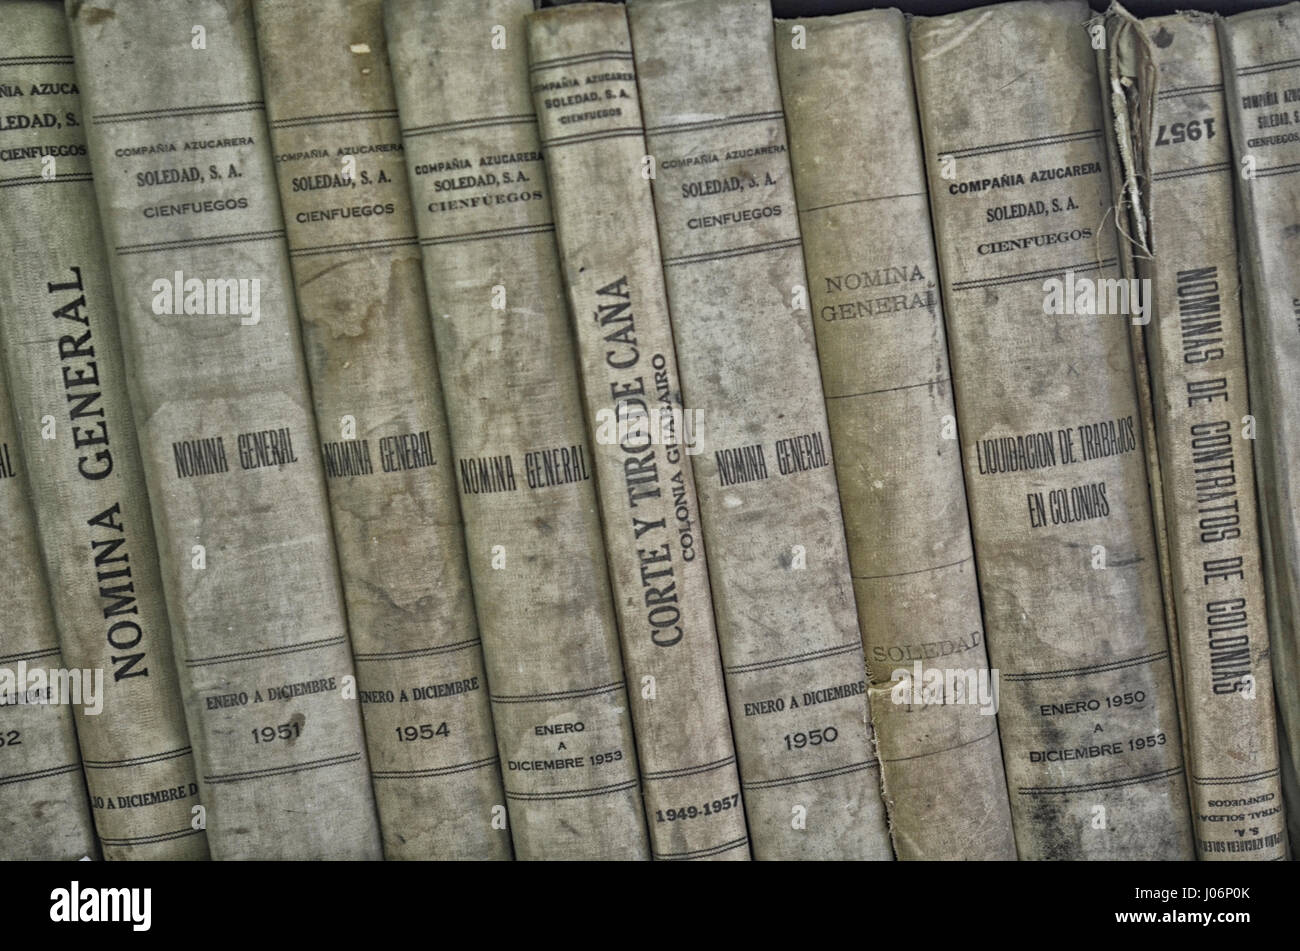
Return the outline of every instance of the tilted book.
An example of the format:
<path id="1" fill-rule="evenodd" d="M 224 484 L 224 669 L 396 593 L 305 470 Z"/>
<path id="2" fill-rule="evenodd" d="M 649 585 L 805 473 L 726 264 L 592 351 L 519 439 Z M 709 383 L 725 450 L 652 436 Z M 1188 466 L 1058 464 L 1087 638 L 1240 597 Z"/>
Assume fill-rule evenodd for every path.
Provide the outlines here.
<path id="1" fill-rule="evenodd" d="M 325 470 L 385 855 L 390 859 L 510 858 L 509 832 L 492 814 L 504 801 L 447 432 L 383 25 L 382 0 L 329 0 L 306 6 L 293 0 L 258 0 L 254 6 L 270 129 Z"/>
<path id="2" fill-rule="evenodd" d="M 214 859 L 378 858 L 381 851 L 355 678 L 265 118 L 250 9 L 215 0 L 166 7 L 140 0 L 67 3 L 96 189 L 112 271 L 131 396 L 159 544 L 161 568 Z"/>
<path id="3" fill-rule="evenodd" d="M 0 141 L 0 336 L 22 452 L 30 478 L 31 497 L 64 664 L 103 679 L 95 715 L 83 704 L 72 707 L 96 829 L 107 859 L 204 859 L 208 857 L 200 792 L 175 661 L 149 502 L 129 399 L 110 277 L 86 147 L 85 119 L 62 5 L 25 1 L 0 5 L 0 24 L 8 41 L 0 54 L 0 84 L 13 93 L 5 101 L 23 123 L 6 122 Z M 27 663 L 60 666 L 54 657 Z"/>
<path id="4" fill-rule="evenodd" d="M 997 725 L 995 683 L 989 670 L 971 541 L 905 21 L 896 9 L 776 22 L 776 49 L 826 406 L 869 679 L 869 695 L 895 851 L 901 859 L 1013 859 L 1016 855 Z"/>
<path id="5" fill-rule="evenodd" d="M 1134 183 L 1126 204 L 1131 221 L 1123 223 L 1146 301 L 1145 318 L 1178 628 L 1191 806 L 1199 858 L 1272 860 L 1286 855 L 1269 646 L 1253 475 L 1253 431 L 1250 426 L 1233 201 L 1234 176 L 1217 36 L 1212 16 L 1188 12 L 1138 21 L 1114 6 L 1106 19 L 1109 75 L 1103 75 L 1103 94 L 1111 92 L 1125 117 L 1116 127 L 1123 180 Z"/>
<path id="6" fill-rule="evenodd" d="M 1255 428 L 1255 467 L 1272 663 L 1280 730 L 1280 756 L 1287 825 L 1292 852 L 1300 851 L 1300 228 L 1300 109 L 1300 4 L 1242 13 L 1217 21 L 1236 184 L 1238 242 L 1245 299 L 1243 310 L 1251 414 Z M 1279 803 L 1247 803 L 1244 808 L 1270 816 Z"/>
<path id="7" fill-rule="evenodd" d="M 614 126 L 625 126 L 637 107 L 623 8 L 580 5 L 536 14 L 529 20 L 532 89 L 551 182 L 560 248 L 574 321 L 605 534 L 605 544 L 629 681 L 650 833 L 656 859 L 749 858 L 749 845 L 712 601 L 694 477 L 695 417 L 684 407 L 657 246 L 649 184 L 638 171 L 644 148 L 641 138 L 587 128 L 569 133 L 573 84 L 583 83 L 584 96 L 604 96 Z"/>
<path id="8" fill-rule="evenodd" d="M 1000 675 L 999 722 L 1020 859 L 1189 858 L 1192 838 L 1129 338 L 1130 312 L 1097 307 L 1096 282 L 1118 279 L 1115 233 L 1103 227 L 1112 204 L 1095 64 L 1084 3 L 1019 2 L 912 21 L 911 42 L 976 557 L 990 660 Z"/>
<path id="9" fill-rule="evenodd" d="M 629 695 L 640 686 L 625 679 L 597 506 L 593 448 L 584 431 L 577 372 L 557 261 L 549 190 L 528 93 L 524 20 L 532 4 L 518 0 L 388 0 L 385 12 L 406 160 L 450 431 L 515 853 L 522 859 L 642 859 L 650 858 Z"/>
<path id="10" fill-rule="evenodd" d="M 821 383 L 774 56 L 771 13 L 764 0 L 630 2 L 628 12 L 648 157 L 654 162 L 653 193 L 666 286 L 685 405 L 700 417 L 695 473 L 751 835 L 758 858 L 883 859 L 892 858 L 867 707 L 865 669 Z"/>
<path id="11" fill-rule="evenodd" d="M 63 662 L 38 545 L 37 529 L 29 505 L 28 489 L 2 369 L 0 369 L 0 544 L 9 559 L 0 575 L 0 590 L 9 618 L 0 637 L 0 861 L 33 860 L 72 861 L 99 853 L 77 741 L 74 710 L 86 711 L 88 721 L 104 713 L 104 677 L 95 680 L 93 671 L 68 671 Z M 0 61 L 0 85 L 13 88 L 6 62 L 16 52 L 11 47 Z M 8 302 L 0 300 L 0 313 L 8 310 Z M 0 188 L 11 180 L 7 175 L 0 179 Z M 6 30 L 15 23 L 5 20 Z"/>

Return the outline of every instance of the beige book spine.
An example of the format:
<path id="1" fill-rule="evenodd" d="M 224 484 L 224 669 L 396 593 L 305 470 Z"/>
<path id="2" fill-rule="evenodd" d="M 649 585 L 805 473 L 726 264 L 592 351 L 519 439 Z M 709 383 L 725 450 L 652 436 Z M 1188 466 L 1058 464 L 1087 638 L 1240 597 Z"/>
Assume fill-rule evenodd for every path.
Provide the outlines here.
<path id="1" fill-rule="evenodd" d="M 385 855 L 390 859 L 509 859 L 509 832 L 492 815 L 504 800 L 455 482 L 383 25 L 382 0 L 326 0 L 306 6 L 293 0 L 257 0 L 254 7 L 271 136 L 322 451 Z"/>
<path id="2" fill-rule="evenodd" d="M 537 14 L 529 20 L 533 88 L 550 177 L 555 187 L 555 214 L 577 339 L 609 567 L 629 679 L 649 829 L 656 859 L 749 858 L 749 844 L 720 656 L 693 473 L 694 419 L 685 412 L 654 230 L 649 183 L 636 172 L 643 146 L 634 136 L 568 140 L 554 83 L 594 74 L 606 64 L 581 58 L 612 43 L 620 49 L 611 62 L 624 75 L 602 93 L 615 109 L 635 109 L 635 82 L 623 68 L 631 57 L 623 9 L 577 10 Z M 630 213 L 612 219 L 605 210 L 617 207 Z"/>
<path id="3" fill-rule="evenodd" d="M 1300 4 L 1292 4 L 1238 14 L 1218 22 L 1236 190 L 1239 252 L 1245 297 L 1244 316 L 1250 405 L 1256 428 L 1254 449 L 1270 645 L 1279 721 L 1283 795 L 1292 854 L 1300 850 L 1300 228 L 1300 140 L 1294 131 L 1300 120 L 1293 98 L 1300 83 Z"/>
<path id="4" fill-rule="evenodd" d="M 1188 12 L 1140 21 L 1115 8 L 1106 19 L 1108 51 L 1124 97 L 1120 152 L 1127 160 L 1125 178 L 1140 184 L 1127 206 L 1132 221 L 1125 232 L 1145 242 L 1133 252 L 1147 305 L 1143 316 L 1152 360 L 1152 378 L 1181 653 L 1191 805 L 1199 858 L 1275 860 L 1287 856 L 1255 492 L 1233 196 L 1234 177 L 1217 35 L 1212 16 Z"/>
<path id="5" fill-rule="evenodd" d="M 50 689 L 51 674 L 64 670 L 24 472 L 2 368 L 0 372 L 0 545 L 6 553 L 6 569 L 0 573 L 0 593 L 10 618 L 0 639 L 0 861 L 36 860 L 71 861 L 99 854 L 77 740 L 73 706 L 64 699 L 56 701 Z M 19 44 L 0 59 L 0 84 L 9 85 L 9 64 L 3 60 L 21 56 Z M 98 714 L 94 703 L 104 698 L 100 691 L 79 709 Z M 8 312 L 8 301 L 2 301 L 0 313 Z"/>
<path id="6" fill-rule="evenodd" d="M 569 325 L 558 268 L 549 191 L 529 98 L 524 20 L 532 5 L 524 0 L 389 0 L 385 10 L 405 155 L 450 428 L 473 581 L 515 851 L 520 859 L 644 859 L 650 856 L 628 695 L 640 686 L 625 679 L 599 521 L 592 447 L 585 433 Z"/>
<path id="7" fill-rule="evenodd" d="M 999 720 L 1018 852 L 1022 859 L 1190 858 L 1192 838 L 1129 338 L 1128 314 L 1078 313 L 1063 304 L 1081 282 L 1116 278 L 1118 259 L 1113 230 L 1103 227 L 1112 206 L 1096 67 L 1084 3 L 1019 2 L 912 21 L 911 41 L 973 531 L 990 659 L 1000 674 Z"/>
<path id="8" fill-rule="evenodd" d="M 971 541 L 905 21 L 896 9 L 776 22 L 776 50 L 829 425 L 870 685 L 870 704 L 895 850 L 901 860 L 1002 860 L 1016 857 Z M 922 689 L 929 670 L 952 677 L 953 694 Z"/>
<path id="9" fill-rule="evenodd" d="M 867 706 L 865 669 L 821 386 L 776 70 L 770 7 L 764 0 L 667 0 L 629 3 L 628 11 L 648 152 L 656 164 L 653 192 L 666 284 L 686 403 L 700 416 L 697 486 L 751 835 L 759 858 L 892 858 Z"/>
<path id="10" fill-rule="evenodd" d="M 130 392 L 160 549 L 160 562 L 203 797 L 210 849 L 216 859 L 372 859 L 382 855 L 351 653 L 265 118 L 250 8 L 232 0 L 200 0 L 178 7 L 135 0 L 68 1 L 67 9 L 131 387 Z"/>
<path id="11" fill-rule="evenodd" d="M 0 53 L 0 84 L 22 91 L 21 112 L 41 119 L 22 130 L 0 132 L 5 157 L 0 198 L 0 333 L 20 443 L 30 479 L 32 505 L 51 594 L 63 662 L 103 682 L 93 715 L 84 703 L 73 708 L 96 830 L 106 859 L 204 859 L 208 857 L 195 762 L 186 723 L 144 477 L 128 395 L 109 274 L 85 141 L 85 121 L 63 8 L 59 3 L 11 2 L 0 8 L 7 43 Z"/>

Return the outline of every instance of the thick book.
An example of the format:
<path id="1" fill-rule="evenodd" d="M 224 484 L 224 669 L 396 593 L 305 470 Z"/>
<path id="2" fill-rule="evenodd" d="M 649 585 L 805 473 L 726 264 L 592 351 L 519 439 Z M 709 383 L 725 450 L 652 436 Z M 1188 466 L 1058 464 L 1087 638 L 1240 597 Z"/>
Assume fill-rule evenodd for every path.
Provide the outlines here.
<path id="1" fill-rule="evenodd" d="M 263 104 L 250 8 L 209 0 L 173 7 L 136 0 L 67 3 L 87 135 L 120 322 L 131 399 L 159 545 L 161 569 L 214 859 L 379 858 L 381 849 L 354 672 Z"/>
<path id="2" fill-rule="evenodd" d="M 308 6 L 293 0 L 257 0 L 254 8 L 266 101 L 307 363 L 320 438 L 385 855 L 390 859 L 471 859 L 510 858 L 509 831 L 492 814 L 504 801 L 447 431 L 384 32 L 382 0 L 325 0 Z"/>
<path id="3" fill-rule="evenodd" d="M 37 528 L 30 508 L 22 456 L 5 384 L 5 373 L 0 368 L 0 545 L 7 554 L 6 568 L 0 575 L 0 594 L 9 616 L 0 639 L 0 861 L 32 860 L 71 861 L 100 854 L 78 747 L 74 710 L 80 710 L 88 721 L 104 713 L 104 674 L 64 668 L 38 544 Z M 13 85 L 7 62 L 26 44 L 17 43 L 0 58 L 0 87 L 25 88 Z M 19 41 L 30 37 L 15 28 L 13 34 Z M 0 310 L 7 310 L 7 302 L 0 302 Z M 6 20 L 6 29 L 17 25 Z"/>
<path id="4" fill-rule="evenodd" d="M 1275 860 L 1286 856 L 1271 666 L 1253 474 L 1253 432 L 1250 427 L 1233 196 L 1234 174 L 1216 27 L 1212 16 L 1188 12 L 1138 21 L 1117 7 L 1106 17 L 1108 66 L 1101 83 L 1125 118 L 1115 126 L 1123 180 L 1135 184 L 1124 205 L 1131 220 L 1123 223 L 1146 307 L 1137 326 L 1146 326 L 1178 629 L 1190 795 L 1199 858 Z"/>
<path id="5" fill-rule="evenodd" d="M 895 851 L 900 859 L 1014 859 L 1016 855 L 970 533 L 905 20 L 896 9 L 776 22 L 776 51 L 829 426 L 869 678 L 869 699 Z M 945 689 L 924 689 L 941 676 Z"/>
<path id="6" fill-rule="evenodd" d="M 107 859 L 207 859 L 200 792 L 177 672 L 148 497 L 129 399 L 111 284 L 85 140 L 85 121 L 62 4 L 24 1 L 0 6 L 6 45 L 0 52 L 0 82 L 13 117 L 0 132 L 0 260 L 0 338 L 22 452 L 30 478 L 31 498 L 64 664 L 103 685 L 93 716 L 85 704 L 74 706 L 78 738 L 97 832 Z M 28 666 L 61 666 L 52 656 L 28 658 Z M 17 571 L 32 570 L 19 555 Z"/>
<path id="7" fill-rule="evenodd" d="M 749 844 L 709 580 L 706 548 L 701 534 L 693 466 L 695 419 L 683 402 L 657 244 L 649 184 L 637 170 L 645 148 L 639 137 L 568 132 L 571 99 L 563 94 L 572 82 L 601 83 L 615 123 L 625 125 L 636 105 L 635 83 L 626 64 L 630 56 L 626 20 L 621 7 L 577 7 L 539 13 L 529 19 L 532 89 L 554 195 L 554 213 L 575 329 L 610 573 L 629 682 L 650 835 L 656 859 L 749 858 Z M 620 55 L 598 60 L 613 45 Z"/>
<path id="8" fill-rule="evenodd" d="M 887 859 L 892 857 L 867 706 L 866 674 L 829 437 L 776 72 L 771 12 L 765 0 L 630 2 L 628 16 L 643 118 L 647 158 L 654 163 L 653 194 L 662 260 L 685 404 L 697 420 L 695 472 L 750 831 L 759 858 Z"/>
<path id="9" fill-rule="evenodd" d="M 646 859 L 650 855 L 629 696 L 641 686 L 625 678 L 597 505 L 593 448 L 584 430 L 577 369 L 558 266 L 549 189 L 529 96 L 524 20 L 532 5 L 524 0 L 388 0 L 385 16 L 407 167 L 446 405 L 513 843 L 520 859 Z"/>
<path id="10" fill-rule="evenodd" d="M 1292 853 L 1300 850 L 1300 228 L 1300 141 L 1296 91 L 1300 86 L 1300 4 L 1293 4 L 1238 14 L 1218 22 L 1236 190 L 1250 405 L 1255 433 L 1254 452 L 1273 672 L 1279 718 L 1283 794 Z M 1275 800 L 1246 807 L 1270 815 L 1279 804 Z"/>
<path id="11" fill-rule="evenodd" d="M 1118 279 L 1116 236 L 1104 227 L 1112 200 L 1095 62 L 1085 3 L 1019 2 L 911 22 L 911 42 L 976 557 L 990 660 L 1000 675 L 999 722 L 1020 859 L 1190 858 L 1194 852 L 1129 338 L 1129 314 L 1096 307 L 1096 281 Z"/>

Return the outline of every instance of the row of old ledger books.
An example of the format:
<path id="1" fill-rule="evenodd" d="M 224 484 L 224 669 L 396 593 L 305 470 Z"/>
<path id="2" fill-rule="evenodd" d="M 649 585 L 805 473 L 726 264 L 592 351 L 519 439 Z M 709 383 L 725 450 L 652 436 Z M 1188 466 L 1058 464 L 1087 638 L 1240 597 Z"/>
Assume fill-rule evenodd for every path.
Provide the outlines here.
<path id="1" fill-rule="evenodd" d="M 667 859 L 1283 859 L 1300 841 L 1300 405 L 1300 3 L 1222 18 L 1192 12 L 1139 21 L 1118 7 L 1095 17 L 1083 2 L 1017 2 L 920 19 L 885 10 L 776 22 L 765 0 L 634 0 L 533 10 L 530 0 L 0 1 L 0 493 L 5 624 L 0 633 L 0 855 L 6 858 Z"/>

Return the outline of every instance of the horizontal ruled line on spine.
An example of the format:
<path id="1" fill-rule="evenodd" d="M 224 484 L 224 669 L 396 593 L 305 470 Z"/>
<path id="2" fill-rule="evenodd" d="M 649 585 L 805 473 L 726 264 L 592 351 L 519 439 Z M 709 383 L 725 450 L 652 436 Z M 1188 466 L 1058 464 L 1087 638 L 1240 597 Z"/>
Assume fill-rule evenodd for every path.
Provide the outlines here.
<path id="1" fill-rule="evenodd" d="M 100 841 L 102 845 L 117 847 L 126 847 L 141 846 L 175 840 L 204 832 L 204 829 L 196 829 L 188 827 L 183 829 L 171 832 L 142 836 L 123 838 L 109 838 L 101 837 Z"/>
<path id="2" fill-rule="evenodd" d="M 69 173 L 56 175 L 50 178 L 42 176 L 30 176 L 0 179 L 0 188 L 22 187 L 33 185 L 70 183 L 87 182 L 93 182 L 93 175 L 88 171 L 83 173 Z"/>
<path id="3" fill-rule="evenodd" d="M 946 384 L 950 382 L 950 378 L 945 377 L 937 379 L 924 381 L 917 383 L 856 393 L 835 395 L 827 394 L 825 399 L 849 399 L 905 390 L 927 386 Z"/>
<path id="4" fill-rule="evenodd" d="M 713 771 L 735 763 L 737 757 L 733 755 L 726 758 L 697 766 L 650 772 L 642 771 L 642 781 L 647 782 L 687 777 Z"/>
<path id="5" fill-rule="evenodd" d="M 1288 175 L 1293 174 L 1300 170 L 1300 163 L 1291 164 L 1266 168 L 1257 168 L 1254 173 L 1254 178 L 1269 177 L 1280 175 Z"/>
<path id="6" fill-rule="evenodd" d="M 627 50 L 600 50 L 534 62 L 530 66 L 530 71 L 534 71 L 606 60 L 623 60 L 630 61 L 634 58 L 632 52 Z"/>
<path id="7" fill-rule="evenodd" d="M 75 763 L 23 773 L 0 776 L 0 786 L 15 784 L 43 779 L 78 771 L 81 767 L 80 763 Z"/>
<path id="8" fill-rule="evenodd" d="M 457 652 L 479 645 L 481 641 L 478 637 L 467 640 L 436 646 L 395 651 L 354 653 L 354 661 L 359 662 L 374 662 L 432 656 Z"/>
<path id="9" fill-rule="evenodd" d="M 1300 67 L 1300 59 L 1290 59 L 1276 62 L 1259 64 L 1238 68 L 1237 76 L 1250 76 Z"/>
<path id="10" fill-rule="evenodd" d="M 635 788 L 639 785 L 639 780 L 632 780 L 601 787 L 593 787 L 581 790 L 529 793 L 520 793 L 506 792 L 506 799 L 521 801 L 552 801 L 568 799 L 587 798 L 611 794 Z"/>
<path id="11" fill-rule="evenodd" d="M 1105 662 L 1099 664 L 1054 671 L 1011 673 L 1002 672 L 1001 677 L 1004 681 L 1021 682 L 1029 682 L 1039 680 L 1059 679 L 1105 672 L 1150 664 L 1169 657 L 1168 650 L 1150 654 L 1142 655 L 1131 658 Z"/>
<path id="12" fill-rule="evenodd" d="M 1192 95 L 1220 93 L 1224 91 L 1224 86 L 1221 82 L 1216 84 L 1207 84 L 1182 87 L 1173 87 L 1159 90 L 1157 94 L 1157 100 L 1174 99 Z"/>
<path id="13" fill-rule="evenodd" d="M 861 643 L 859 639 L 841 645 L 810 651 L 795 655 L 762 661 L 758 661 L 724 668 L 725 672 L 729 674 L 744 673 L 769 669 L 781 666 L 789 666 L 853 652 L 855 650 L 861 650 Z"/>
<path id="14" fill-rule="evenodd" d="M 878 759 L 871 759 L 866 761 L 788 777 L 742 783 L 742 789 L 751 790 L 776 788 L 810 782 L 815 782 L 850 774 L 878 767 L 879 763 Z"/>
<path id="15" fill-rule="evenodd" d="M 509 237 L 554 232 L 554 224 L 549 222 L 544 224 L 491 229 L 420 239 L 419 244 L 424 247 L 470 241 Z"/>
<path id="16" fill-rule="evenodd" d="M 826 204 L 797 209 L 800 214 L 810 213 L 816 211 L 851 205 L 911 197 L 926 197 L 927 192 L 912 192 L 845 200 Z"/>
<path id="17" fill-rule="evenodd" d="M 0 66 L 47 65 L 74 65 L 73 57 L 69 55 L 48 54 L 48 55 L 37 54 L 33 55 L 0 57 Z"/>
<path id="18" fill-rule="evenodd" d="M 494 703 L 515 703 L 544 702 L 569 699 L 574 699 L 597 696 L 617 691 L 625 686 L 625 681 L 620 681 L 588 688 L 582 688 L 573 690 L 529 695 L 492 695 L 489 699 Z"/>
<path id="19" fill-rule="evenodd" d="M 265 648 L 227 654 L 195 658 L 187 658 L 184 663 L 187 668 L 195 668 L 269 657 L 280 656 L 336 646 L 346 643 L 346 636 L 335 637 L 277 647 Z"/>
<path id="20" fill-rule="evenodd" d="M 97 760 L 83 760 L 83 766 L 88 769 L 112 769 L 145 765 L 181 758 L 192 755 L 192 746 L 187 746 L 170 750 L 126 759 L 101 761 Z"/>
<path id="21" fill-rule="evenodd" d="M 396 779 L 433 778 L 467 772 L 489 767 L 499 762 L 499 757 L 494 755 L 486 758 L 452 766 L 422 769 L 406 770 L 372 771 L 371 775 L 373 779 Z"/>
<path id="22" fill-rule="evenodd" d="M 951 290 L 955 291 L 1007 285 L 1045 278 L 1070 271 L 1082 273 L 1103 269 L 1117 264 L 1118 258 L 1108 258 L 1103 260 L 1079 264 L 1060 266 L 1036 271 L 974 279 L 952 283 Z"/>
<path id="23" fill-rule="evenodd" d="M 961 559 L 944 564 L 906 571 L 872 576 L 852 575 L 853 580 L 881 580 L 890 578 L 907 576 L 940 570 L 964 564 L 973 560 L 969 555 Z"/>
<path id="24" fill-rule="evenodd" d="M 1179 766 L 1157 772 L 1129 778 L 1054 787 L 1023 787 L 1017 790 L 1017 794 L 1034 796 L 1041 795 L 1065 794 L 1098 791 L 1148 783 L 1174 777 L 1183 773 L 1183 767 Z"/>
<path id="25" fill-rule="evenodd" d="M 1192 782 L 1197 785 L 1211 786 L 1216 785 L 1226 785 L 1238 783 L 1252 783 L 1271 779 L 1280 775 L 1281 769 L 1277 767 L 1270 770 L 1234 776 L 1208 777 L 1192 776 Z"/>
<path id="26" fill-rule="evenodd" d="M 735 257 L 800 247 L 802 238 L 794 237 L 781 240 L 711 252 L 707 252 L 664 259 L 662 263 L 664 267 L 677 266 L 704 263 Z"/>
<path id="27" fill-rule="evenodd" d="M 194 117 L 241 112 L 264 111 L 265 105 L 263 101 L 253 101 L 182 106 L 160 109 L 98 114 L 91 117 L 92 123 L 96 125 L 159 119 Z"/>
<path id="28" fill-rule="evenodd" d="M 520 124 L 535 125 L 537 121 L 535 113 L 483 117 L 400 129 L 402 137 L 415 137 L 454 131 L 496 127 L 505 125 Z"/>
<path id="29" fill-rule="evenodd" d="M 939 150 L 938 156 L 950 156 L 954 158 L 971 157 L 1011 151 L 1017 151 L 1087 140 L 1095 138 L 1100 139 L 1102 133 L 1100 129 L 1055 134 L 1020 140 L 970 147 L 958 150 Z"/>
<path id="30" fill-rule="evenodd" d="M 164 251 L 171 251 L 193 248 L 250 243 L 281 239 L 285 236 L 284 229 L 267 231 L 236 233 L 135 245 L 116 246 L 115 251 L 118 255 L 126 255 Z"/>
<path id="31" fill-rule="evenodd" d="M 269 123 L 270 127 L 274 129 L 287 128 L 355 121 L 369 119 L 398 119 L 397 109 L 385 110 L 361 110 L 349 112 L 291 117 L 274 120 Z"/>
<path id="32" fill-rule="evenodd" d="M 34 649 L 34 650 L 26 652 L 7 655 L 0 655 L 0 663 L 6 663 L 38 659 L 60 655 L 60 648 L 56 646 L 51 647 Z"/>
<path id="33" fill-rule="evenodd" d="M 778 120 L 784 120 L 784 113 L 780 110 L 728 116 L 713 120 L 703 120 L 663 126 L 646 127 L 644 131 L 646 136 L 705 130 L 736 125 Z"/>
<path id="34" fill-rule="evenodd" d="M 1159 181 L 1182 178 L 1191 177 L 1228 171 L 1232 169 L 1231 163 L 1224 162 L 1164 171 L 1151 175 L 1153 181 Z"/>
<path id="35" fill-rule="evenodd" d="M 405 247 L 413 247 L 418 245 L 418 238 L 414 235 L 389 238 L 375 239 L 364 241 L 305 247 L 290 250 L 290 256 L 296 258 L 335 253 L 349 253 Z"/>
<path id="36" fill-rule="evenodd" d="M 652 857 L 656 860 L 679 861 L 705 858 L 724 853 L 748 845 L 749 839 L 747 835 L 731 841 L 715 846 L 684 852 L 672 852 L 668 853 L 652 852 Z"/>
<path id="37" fill-rule="evenodd" d="M 998 731 L 995 723 L 992 729 L 976 738 L 941 749 L 913 755 L 894 758 L 881 757 L 882 763 L 889 764 L 921 759 L 954 751 L 968 747 L 984 741 L 993 736 L 997 735 Z"/>
<path id="38" fill-rule="evenodd" d="M 644 133 L 642 127 L 636 126 L 564 136 L 541 140 L 541 144 L 543 148 L 549 149 L 561 146 L 593 142 L 625 137 L 643 137 Z"/>
<path id="39" fill-rule="evenodd" d="M 244 772 L 209 776 L 203 776 L 203 782 L 210 784 L 221 784 L 248 781 L 275 776 L 281 776 L 358 762 L 362 759 L 361 751 L 348 754 L 342 754 L 301 763 Z"/>

